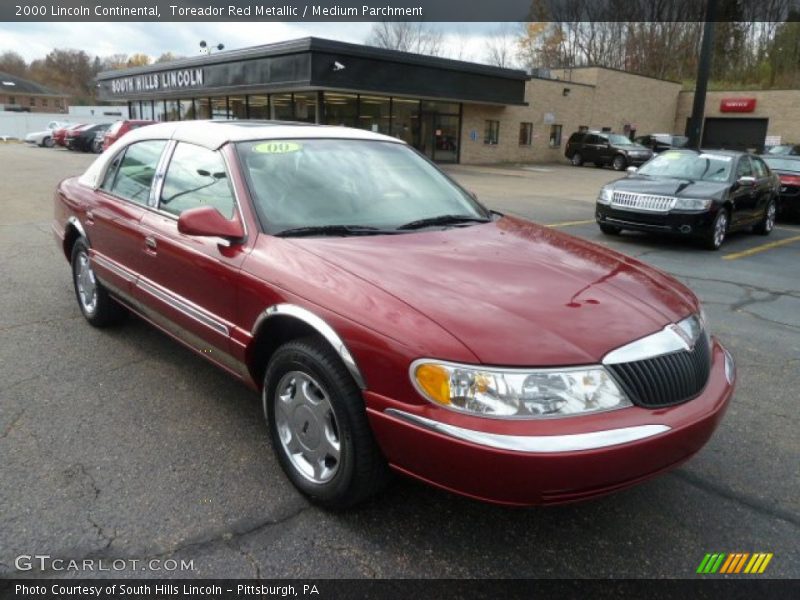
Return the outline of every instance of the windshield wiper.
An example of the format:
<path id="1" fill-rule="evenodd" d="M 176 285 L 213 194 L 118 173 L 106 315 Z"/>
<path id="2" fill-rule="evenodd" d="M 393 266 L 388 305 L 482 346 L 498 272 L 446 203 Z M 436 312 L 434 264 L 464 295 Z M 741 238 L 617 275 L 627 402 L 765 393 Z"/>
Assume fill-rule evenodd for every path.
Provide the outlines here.
<path id="1" fill-rule="evenodd" d="M 486 223 L 490 220 L 482 217 L 476 217 L 465 215 L 441 215 L 439 216 L 416 220 L 400 226 L 396 229 L 401 230 L 419 229 L 427 226 L 444 225 L 475 222 L 478 223 Z"/>
<path id="2" fill-rule="evenodd" d="M 295 237 L 319 235 L 336 236 L 380 235 L 387 234 L 394 234 L 398 231 L 391 229 L 380 229 L 376 227 L 357 225 L 321 225 L 317 226 L 309 226 L 286 229 L 273 235 L 280 237 Z"/>

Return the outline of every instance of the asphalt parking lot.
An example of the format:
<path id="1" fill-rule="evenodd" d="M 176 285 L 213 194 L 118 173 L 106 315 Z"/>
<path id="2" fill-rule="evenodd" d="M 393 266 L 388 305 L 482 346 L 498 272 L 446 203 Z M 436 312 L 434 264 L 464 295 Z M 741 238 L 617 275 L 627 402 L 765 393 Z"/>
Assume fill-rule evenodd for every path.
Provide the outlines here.
<path id="1" fill-rule="evenodd" d="M 719 430 L 702 452 L 677 470 L 633 489 L 587 503 L 554 508 L 508 509 L 477 503 L 398 477 L 387 492 L 360 509 L 334 514 L 312 507 L 288 483 L 270 449 L 257 395 L 136 318 L 117 329 L 99 331 L 86 325 L 75 302 L 68 266 L 50 235 L 53 189 L 60 178 L 81 172 L 93 156 L 12 144 L 0 145 L 0 336 L 0 575 L 71 576 L 75 573 L 14 571 L 17 555 L 44 554 L 67 559 L 172 559 L 193 561 L 189 572 L 140 572 L 136 569 L 99 575 L 211 577 L 692 577 L 706 552 L 774 552 L 766 577 L 800 578 L 800 419 L 797 396 L 800 385 L 800 224 L 781 223 L 769 238 L 734 233 L 718 253 L 676 241 L 631 233 L 615 239 L 603 236 L 593 222 L 593 200 L 600 185 L 620 175 L 608 170 L 553 165 L 526 169 L 452 166 L 448 171 L 492 208 L 524 216 L 638 257 L 686 282 L 703 299 L 713 332 L 723 340 L 736 358 L 739 371 L 738 391 Z"/>

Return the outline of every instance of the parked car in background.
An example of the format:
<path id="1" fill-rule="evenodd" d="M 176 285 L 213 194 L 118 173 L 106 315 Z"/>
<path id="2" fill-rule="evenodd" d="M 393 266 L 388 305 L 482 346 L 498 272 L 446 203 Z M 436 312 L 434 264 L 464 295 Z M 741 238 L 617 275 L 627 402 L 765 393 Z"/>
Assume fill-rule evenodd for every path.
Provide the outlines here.
<path id="1" fill-rule="evenodd" d="M 99 154 L 103 152 L 103 148 L 106 130 L 104 131 L 100 131 L 96 133 L 92 145 L 92 153 Z"/>
<path id="2" fill-rule="evenodd" d="M 104 134 L 104 137 L 102 149 L 106 149 L 126 133 L 144 126 L 155 124 L 158 121 L 148 120 L 120 120 L 112 124 Z"/>
<path id="3" fill-rule="evenodd" d="M 41 147 L 52 147 L 56 144 L 53 136 L 55 131 L 56 130 L 67 125 L 66 123 L 57 121 L 51 121 L 45 130 L 39 131 L 27 134 L 25 138 L 26 143 L 34 144 Z"/>
<path id="4" fill-rule="evenodd" d="M 61 127 L 56 128 L 53 132 L 53 140 L 55 145 L 62 146 L 66 147 L 66 136 L 68 131 L 82 127 L 87 124 L 81 123 L 76 124 L 67 124 Z"/>
<path id="5" fill-rule="evenodd" d="M 68 131 L 66 135 L 66 144 L 68 149 L 85 152 L 89 152 L 93 151 L 93 147 L 96 135 L 99 133 L 104 133 L 110 126 L 109 122 L 105 124 L 90 124 Z"/>
<path id="6" fill-rule="evenodd" d="M 731 356 L 708 330 L 699 300 L 684 284 L 631 257 L 520 218 L 492 212 L 402 140 L 359 129 L 273 123 L 193 121 L 164 123 L 134 130 L 97 158 L 82 176 L 62 180 L 55 193 L 55 240 L 71 267 L 77 305 L 89 324 L 100 328 L 117 322 L 131 310 L 260 393 L 265 419 L 278 460 L 293 485 L 319 505 L 340 508 L 358 503 L 383 488 L 389 468 L 472 498 L 509 505 L 555 504 L 587 499 L 631 486 L 683 463 L 704 445 L 720 422 L 734 390 L 735 368 Z M 92 353 L 83 353 L 89 370 Z"/>
<path id="7" fill-rule="evenodd" d="M 781 145 L 770 146 L 765 149 L 765 155 L 800 155 L 800 144 L 779 144 Z"/>
<path id="8" fill-rule="evenodd" d="M 655 153 L 660 153 L 668 149 L 685 148 L 689 140 L 687 136 L 662 133 L 656 133 L 634 138 L 635 142 L 649 149 Z"/>
<path id="9" fill-rule="evenodd" d="M 762 157 L 764 161 L 773 172 L 778 175 L 780 183 L 779 201 L 778 206 L 779 214 L 800 217 L 800 156 L 788 155 L 766 155 Z"/>
<path id="10" fill-rule="evenodd" d="M 586 163 L 592 163 L 598 167 L 610 165 L 616 170 L 621 171 L 632 165 L 640 165 L 652 158 L 653 152 L 641 145 L 633 142 L 624 135 L 604 132 L 589 131 L 573 133 L 568 140 L 565 151 L 565 155 L 574 166 L 580 166 Z"/>
<path id="11" fill-rule="evenodd" d="M 658 155 L 637 171 L 632 168 L 629 176 L 606 185 L 601 190 L 596 202 L 596 219 L 603 233 L 617 236 L 624 230 L 633 230 L 674 234 L 701 239 L 709 249 L 716 250 L 721 246 L 729 231 L 751 228 L 763 235 L 770 235 L 775 223 L 779 190 L 778 176 L 772 173 L 761 158 L 743 152 L 721 151 L 670 150 Z"/>

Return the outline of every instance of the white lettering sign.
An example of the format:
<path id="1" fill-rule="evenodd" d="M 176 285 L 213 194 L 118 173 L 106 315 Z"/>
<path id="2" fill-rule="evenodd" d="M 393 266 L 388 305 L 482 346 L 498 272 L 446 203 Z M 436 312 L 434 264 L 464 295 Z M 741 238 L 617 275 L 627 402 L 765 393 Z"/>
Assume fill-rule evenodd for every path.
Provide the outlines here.
<path id="1" fill-rule="evenodd" d="M 204 82 L 204 72 L 202 68 L 176 70 L 167 72 L 139 75 L 110 80 L 111 94 L 119 95 L 129 93 L 136 93 L 152 91 L 162 91 L 178 89 L 202 87 Z"/>

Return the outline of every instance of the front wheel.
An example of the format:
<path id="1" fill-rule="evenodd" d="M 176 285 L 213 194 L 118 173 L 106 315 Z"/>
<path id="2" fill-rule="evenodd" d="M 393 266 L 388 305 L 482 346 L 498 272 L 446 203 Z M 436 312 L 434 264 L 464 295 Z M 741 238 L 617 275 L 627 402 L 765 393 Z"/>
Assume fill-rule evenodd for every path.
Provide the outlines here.
<path id="1" fill-rule="evenodd" d="M 42 144 L 43 147 L 52 148 L 55 144 L 54 140 L 50 137 L 48 136 L 43 139 Z"/>
<path id="2" fill-rule="evenodd" d="M 711 227 L 704 240 L 704 243 L 707 248 L 711 250 L 718 250 L 721 246 L 726 236 L 728 228 L 728 214 L 725 209 L 721 209 L 718 213 L 713 222 Z"/>
<path id="3" fill-rule="evenodd" d="M 324 340 L 311 337 L 289 342 L 280 347 L 271 358 L 265 376 L 263 391 L 263 405 L 275 452 L 284 471 L 295 486 L 315 503 L 330 508 L 345 508 L 358 503 L 378 492 L 386 482 L 388 473 L 387 464 L 375 442 L 368 422 L 361 392 L 338 356 Z"/>
<path id="4" fill-rule="evenodd" d="M 93 326 L 101 328 L 115 324 L 123 320 L 126 314 L 125 309 L 112 298 L 96 277 L 92 267 L 89 255 L 89 246 L 85 239 L 81 237 L 73 246 L 71 257 L 74 287 L 80 309 L 87 321 Z"/>
<path id="5" fill-rule="evenodd" d="M 612 161 L 612 166 L 616 171 L 620 171 L 624 170 L 627 166 L 627 161 L 625 157 L 621 155 L 616 155 Z"/>
<path id="6" fill-rule="evenodd" d="M 766 207 L 762 219 L 754 228 L 754 232 L 761 235 L 769 235 L 774 228 L 777 214 L 777 206 L 775 200 L 771 198 Z"/>

